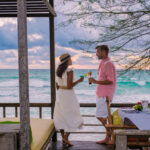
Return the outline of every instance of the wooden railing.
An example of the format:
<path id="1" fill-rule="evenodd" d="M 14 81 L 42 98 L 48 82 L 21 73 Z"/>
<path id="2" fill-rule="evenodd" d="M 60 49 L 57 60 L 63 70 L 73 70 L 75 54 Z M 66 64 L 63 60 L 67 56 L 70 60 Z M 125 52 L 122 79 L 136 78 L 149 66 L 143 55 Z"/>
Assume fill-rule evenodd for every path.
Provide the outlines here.
<path id="1" fill-rule="evenodd" d="M 6 107 L 14 107 L 15 109 L 15 117 L 18 117 L 18 107 L 21 105 L 18 103 L 0 103 L 0 107 L 2 107 L 3 112 L 3 116 L 5 119 L 6 115 Z M 45 107 L 49 107 L 50 108 L 51 107 L 51 103 L 30 103 L 30 107 L 38 107 L 39 109 L 39 118 L 42 118 L 42 108 Z"/>
<path id="2" fill-rule="evenodd" d="M 14 107 L 15 109 L 15 117 L 18 117 L 18 107 L 21 105 L 18 103 L 0 103 L 0 107 L 2 107 L 3 111 L 3 116 L 5 119 L 6 115 L 6 107 Z M 49 107 L 49 108 L 53 105 L 50 103 L 30 103 L 30 107 L 38 107 L 39 109 L 39 118 L 42 118 L 42 108 L 45 107 Z M 125 107 L 132 107 L 136 104 L 134 103 L 112 103 L 111 106 L 112 108 Z M 96 104 L 94 103 L 82 103 L 81 102 L 80 107 L 96 107 Z M 83 115 L 83 117 L 95 117 L 95 115 Z M 150 103 L 149 104 L 150 106 Z"/>
<path id="3" fill-rule="evenodd" d="M 9 107 L 14 107 L 15 111 L 15 117 L 18 117 L 18 109 L 20 105 L 18 104 L 20 103 L 0 103 L 0 109 L 2 106 L 3 114 L 4 119 L 6 116 L 6 108 Z M 52 107 L 52 104 L 50 103 L 30 103 L 30 107 L 33 108 L 31 107 L 37 108 L 38 106 L 39 110 L 39 118 L 42 118 L 42 109 L 43 107 L 50 108 Z M 136 104 L 134 103 L 112 103 L 111 106 L 112 108 L 127 107 L 132 107 Z M 81 102 L 80 107 L 89 108 L 87 107 L 91 108 L 94 107 L 92 108 L 96 107 L 96 104 L 94 103 L 82 103 Z M 105 132 L 106 131 L 102 132 L 104 131 L 100 132 L 95 131 L 97 132 L 95 132 L 91 131 L 93 132 L 87 131 L 89 132 L 83 132 L 77 131 L 79 132 L 72 132 L 70 133 L 79 134 L 83 133 L 86 134 L 91 134 L 89 133 L 96 134 L 104 134 Z M 84 126 L 102 126 L 102 124 L 84 124 Z M 84 117 L 95 117 L 95 115 L 81 115 Z"/>

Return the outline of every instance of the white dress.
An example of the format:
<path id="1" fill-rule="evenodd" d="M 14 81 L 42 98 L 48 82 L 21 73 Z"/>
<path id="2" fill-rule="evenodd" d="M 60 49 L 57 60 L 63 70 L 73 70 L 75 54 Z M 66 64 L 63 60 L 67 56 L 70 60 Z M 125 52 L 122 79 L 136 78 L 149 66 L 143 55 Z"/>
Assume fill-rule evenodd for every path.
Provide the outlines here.
<path id="1" fill-rule="evenodd" d="M 62 129 L 66 132 L 70 132 L 74 131 L 78 128 L 80 128 L 83 124 L 83 119 L 81 115 L 80 114 L 80 106 L 78 102 L 77 97 L 73 89 L 59 89 L 57 93 L 55 106 L 54 113 L 54 120 L 55 128 L 58 130 Z M 72 70 L 68 68 L 68 69 L 63 73 L 62 78 L 56 76 L 56 81 L 59 86 L 67 86 L 67 72 L 71 71 Z"/>

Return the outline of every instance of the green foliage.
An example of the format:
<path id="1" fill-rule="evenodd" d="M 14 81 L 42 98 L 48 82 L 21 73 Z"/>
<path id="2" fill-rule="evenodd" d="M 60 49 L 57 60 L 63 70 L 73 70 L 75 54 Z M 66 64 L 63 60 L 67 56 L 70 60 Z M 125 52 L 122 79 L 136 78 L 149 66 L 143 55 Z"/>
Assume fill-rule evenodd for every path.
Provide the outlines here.
<path id="1" fill-rule="evenodd" d="M 113 25 L 109 27 L 110 31 L 114 30 L 116 27 Z"/>
<path id="2" fill-rule="evenodd" d="M 78 38 L 71 42 L 71 44 L 77 44 L 85 49 L 85 47 L 89 48 L 98 44 L 105 43 L 110 45 L 111 51 L 115 54 L 126 52 L 124 55 L 120 55 L 120 60 L 127 70 L 132 68 L 141 70 L 142 69 L 150 69 L 150 4 L 149 0 L 92 0 L 74 1 L 74 9 L 69 9 L 67 12 L 67 16 L 71 18 L 64 21 L 67 25 L 74 22 L 79 21 L 82 28 L 90 28 L 89 33 L 90 34 L 93 32 L 97 34 L 96 38 L 91 39 L 91 37 L 85 40 Z M 71 6 L 72 1 L 63 0 Z M 128 56 L 129 54 L 135 57 Z M 123 63 L 126 61 L 126 64 Z"/>

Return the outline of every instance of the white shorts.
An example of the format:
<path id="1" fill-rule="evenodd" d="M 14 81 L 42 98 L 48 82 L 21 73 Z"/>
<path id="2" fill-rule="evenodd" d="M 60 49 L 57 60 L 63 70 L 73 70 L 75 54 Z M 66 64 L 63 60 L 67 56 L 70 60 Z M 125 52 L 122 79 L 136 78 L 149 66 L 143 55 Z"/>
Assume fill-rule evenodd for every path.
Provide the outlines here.
<path id="1" fill-rule="evenodd" d="M 107 118 L 108 115 L 106 101 L 106 97 L 104 97 L 98 98 L 97 96 L 96 101 L 96 117 L 99 118 Z"/>

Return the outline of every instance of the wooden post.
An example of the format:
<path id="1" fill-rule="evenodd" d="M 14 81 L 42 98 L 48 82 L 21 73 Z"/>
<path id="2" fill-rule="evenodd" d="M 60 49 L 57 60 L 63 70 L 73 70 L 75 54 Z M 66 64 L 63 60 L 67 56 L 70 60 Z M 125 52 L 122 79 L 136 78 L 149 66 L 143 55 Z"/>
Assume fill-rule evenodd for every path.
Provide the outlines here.
<path id="1" fill-rule="evenodd" d="M 17 1 L 18 17 L 18 46 L 19 64 L 19 90 L 20 108 L 20 138 L 21 142 L 20 144 L 21 150 L 30 150 L 30 121 L 29 102 L 29 94 L 28 75 L 28 55 L 27 36 L 27 25 L 26 6 L 26 0 L 19 0 Z"/>
<path id="2" fill-rule="evenodd" d="M 15 117 L 18 117 L 18 107 L 15 107 Z"/>
<path id="3" fill-rule="evenodd" d="M 3 110 L 3 118 L 7 117 L 6 116 L 6 107 L 4 105 Z"/>
<path id="4" fill-rule="evenodd" d="M 42 107 L 39 107 L 39 117 L 41 120 L 42 116 Z"/>
<path id="5" fill-rule="evenodd" d="M 54 16 L 50 14 L 49 20 L 50 28 L 50 68 L 51 84 L 51 102 L 52 106 L 51 107 L 51 117 L 53 118 L 54 109 L 55 105 L 56 95 L 56 90 L 55 75 L 55 36 L 54 21 Z M 57 139 L 57 134 L 55 133 L 53 137 L 53 141 L 56 141 Z M 52 7 L 54 7 L 54 2 L 55 1 L 51 0 L 49 1 Z"/>
<path id="6" fill-rule="evenodd" d="M 127 136 L 125 135 L 116 135 L 116 150 L 127 150 Z"/>
<path id="7" fill-rule="evenodd" d="M 110 111 L 109 99 L 107 95 L 106 97 L 106 103 L 108 114 L 108 123 L 111 124 L 112 124 L 111 109 Z"/>

